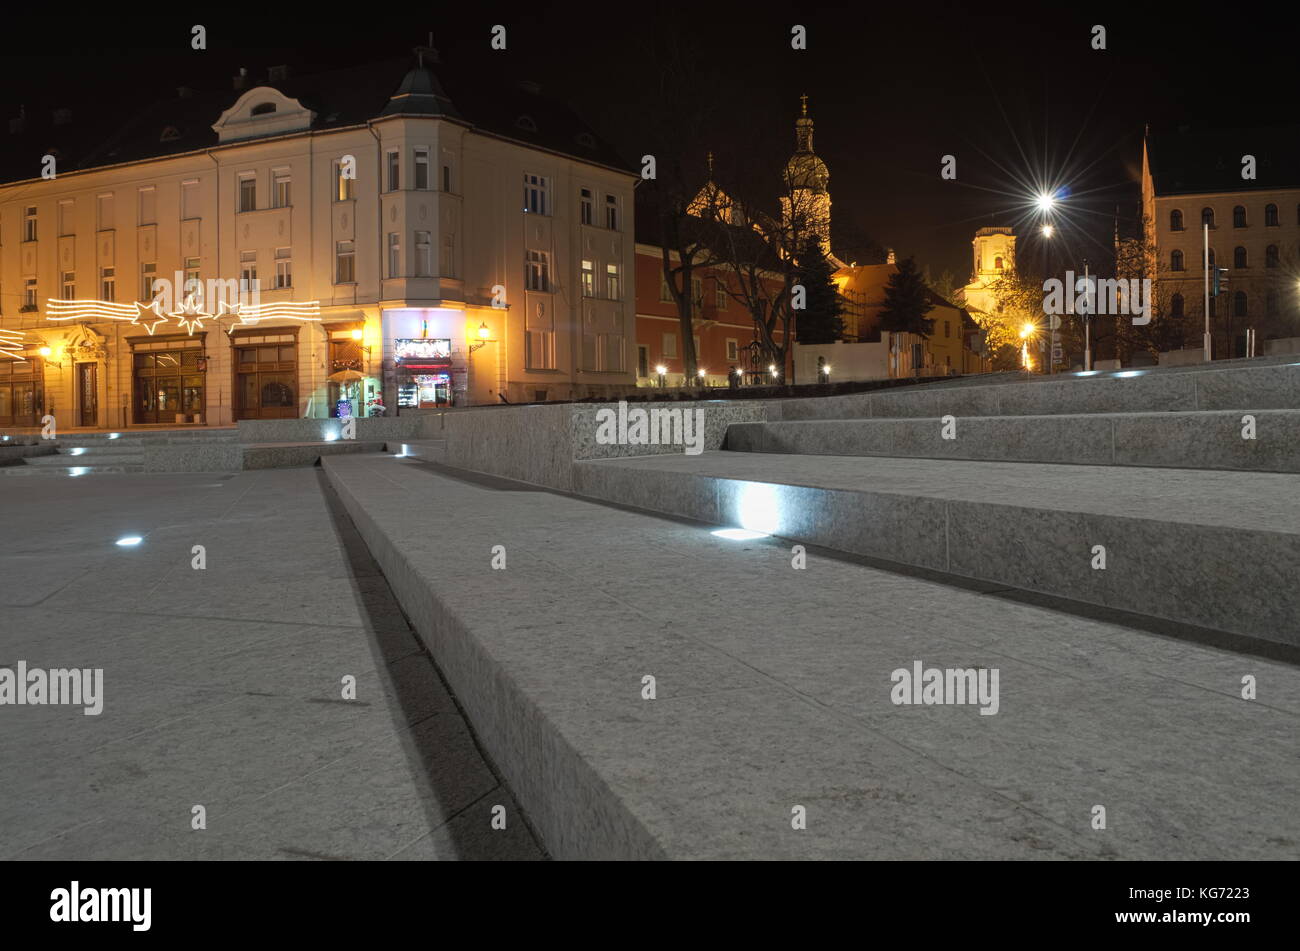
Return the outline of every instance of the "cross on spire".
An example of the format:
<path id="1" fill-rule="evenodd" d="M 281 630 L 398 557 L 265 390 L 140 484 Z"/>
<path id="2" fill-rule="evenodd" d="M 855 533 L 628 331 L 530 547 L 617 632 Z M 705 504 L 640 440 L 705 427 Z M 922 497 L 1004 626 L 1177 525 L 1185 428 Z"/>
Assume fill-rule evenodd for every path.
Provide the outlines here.
<path id="1" fill-rule="evenodd" d="M 808 96 L 805 94 L 800 96 L 801 102 L 801 115 L 807 117 L 807 104 Z"/>

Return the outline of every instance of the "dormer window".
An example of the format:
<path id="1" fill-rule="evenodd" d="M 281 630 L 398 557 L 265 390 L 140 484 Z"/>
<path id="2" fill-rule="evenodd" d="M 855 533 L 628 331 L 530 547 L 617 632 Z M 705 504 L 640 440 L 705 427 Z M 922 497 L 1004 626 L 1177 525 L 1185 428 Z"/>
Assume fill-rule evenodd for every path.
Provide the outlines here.
<path id="1" fill-rule="evenodd" d="M 583 132 L 577 134 L 575 138 L 578 144 L 588 148 L 594 148 L 596 145 L 595 138 L 589 133 Z"/>
<path id="2" fill-rule="evenodd" d="M 174 141 L 180 138 L 180 131 L 174 126 L 167 126 L 161 132 L 159 142 L 167 142 Z"/>
<path id="3" fill-rule="evenodd" d="M 250 115 L 256 116 L 272 114 L 276 112 L 276 104 L 272 102 L 263 102 L 254 106 L 250 111 Z"/>
<path id="4" fill-rule="evenodd" d="M 530 116 L 524 115 L 520 115 L 517 119 L 515 124 L 517 128 L 531 132 L 537 132 L 538 128 L 536 122 Z"/>

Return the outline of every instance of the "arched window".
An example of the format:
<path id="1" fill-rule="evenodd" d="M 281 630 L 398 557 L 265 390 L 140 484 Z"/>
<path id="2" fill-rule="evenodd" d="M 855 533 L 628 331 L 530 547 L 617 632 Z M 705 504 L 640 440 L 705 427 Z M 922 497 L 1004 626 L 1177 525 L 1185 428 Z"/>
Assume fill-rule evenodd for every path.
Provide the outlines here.
<path id="1" fill-rule="evenodd" d="M 1001 256 L 996 256 L 994 260 L 994 270 L 1001 270 L 1003 267 L 1003 260 Z"/>
<path id="2" fill-rule="evenodd" d="M 263 102 L 254 106 L 249 115 L 256 116 L 271 114 L 276 112 L 276 104 L 272 102 Z"/>
<path id="3" fill-rule="evenodd" d="M 1278 205 L 1271 203 L 1266 205 L 1265 210 L 1265 227 L 1275 227 L 1279 226 L 1279 216 Z"/>
<path id="4" fill-rule="evenodd" d="M 1234 249 L 1233 268 L 1248 268 L 1248 263 L 1247 252 L 1245 248 L 1237 245 Z"/>
<path id="5" fill-rule="evenodd" d="M 1180 231 L 1184 230 L 1183 216 L 1181 210 L 1176 209 L 1170 212 L 1170 231 Z"/>
<path id="6" fill-rule="evenodd" d="M 1172 271 L 1182 271 L 1185 269 L 1184 254 L 1181 250 L 1172 250 L 1170 260 L 1170 266 Z"/>
<path id="7" fill-rule="evenodd" d="M 1247 227 L 1246 214 L 1246 210 L 1244 206 L 1238 205 L 1233 207 L 1233 228 L 1243 228 Z"/>
<path id="8" fill-rule="evenodd" d="M 1233 317 L 1247 317 L 1248 302 L 1247 294 L 1243 291 L 1236 291 L 1233 296 Z"/>
<path id="9" fill-rule="evenodd" d="M 1266 314 L 1269 316 L 1276 316 L 1278 313 L 1278 293 L 1274 290 L 1270 290 L 1266 292 Z"/>
<path id="10" fill-rule="evenodd" d="M 1182 318 L 1184 315 L 1184 296 L 1178 292 L 1172 295 L 1170 303 L 1171 311 L 1171 317 L 1176 318 Z"/>
<path id="11" fill-rule="evenodd" d="M 1280 266 L 1280 255 L 1278 245 L 1269 245 L 1266 249 L 1266 259 L 1265 263 L 1267 268 L 1276 268 Z"/>
<path id="12" fill-rule="evenodd" d="M 1203 226 L 1208 225 L 1212 230 L 1215 226 L 1213 209 L 1209 207 L 1202 208 L 1201 217 L 1201 222 Z"/>
<path id="13" fill-rule="evenodd" d="M 538 131 L 538 127 L 534 119 L 527 115 L 522 115 L 517 118 L 515 123 L 516 127 L 526 131 L 534 132 Z"/>

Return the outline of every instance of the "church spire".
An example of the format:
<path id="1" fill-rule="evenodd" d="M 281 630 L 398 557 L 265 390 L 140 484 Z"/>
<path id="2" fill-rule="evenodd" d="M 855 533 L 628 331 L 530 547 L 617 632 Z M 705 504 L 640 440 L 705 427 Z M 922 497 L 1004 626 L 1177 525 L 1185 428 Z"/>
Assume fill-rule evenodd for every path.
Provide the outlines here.
<path id="1" fill-rule="evenodd" d="M 813 121 L 808 115 L 807 104 L 808 96 L 805 94 L 800 97 L 801 101 L 801 115 L 796 121 L 796 153 L 807 154 L 813 154 Z"/>

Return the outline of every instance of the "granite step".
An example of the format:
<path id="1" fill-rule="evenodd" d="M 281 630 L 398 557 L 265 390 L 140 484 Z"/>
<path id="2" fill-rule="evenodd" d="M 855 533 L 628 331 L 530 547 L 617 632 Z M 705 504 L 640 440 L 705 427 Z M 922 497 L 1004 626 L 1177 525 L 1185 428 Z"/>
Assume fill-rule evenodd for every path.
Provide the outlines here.
<path id="1" fill-rule="evenodd" d="M 729 451 L 815 455 L 876 456 L 1285 472 L 1300 472 L 1300 410 L 1215 411 L 1148 413 L 1105 413 L 1081 415 L 953 417 L 951 422 L 937 418 L 890 418 L 734 423 L 727 428 L 725 447 Z M 954 438 L 944 438 L 945 428 Z"/>
<path id="2" fill-rule="evenodd" d="M 1091 466 L 856 456 L 792 455 L 726 451 L 583 461 L 573 466 L 573 490 L 581 495 L 900 563 L 1277 643 L 1300 644 L 1300 474 L 1097 465 Z"/>

